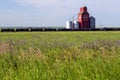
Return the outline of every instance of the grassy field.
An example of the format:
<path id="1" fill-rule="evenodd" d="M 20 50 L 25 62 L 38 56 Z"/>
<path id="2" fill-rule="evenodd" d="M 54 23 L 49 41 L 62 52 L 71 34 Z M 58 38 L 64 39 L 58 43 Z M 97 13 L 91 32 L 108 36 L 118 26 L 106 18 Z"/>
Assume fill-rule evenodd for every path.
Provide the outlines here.
<path id="1" fill-rule="evenodd" d="M 85 31 L 87 32 L 30 32 L 6 33 L 0 33 L 0 80 L 119 80 L 120 78 L 120 33 L 119 31 L 113 32 L 89 32 Z"/>

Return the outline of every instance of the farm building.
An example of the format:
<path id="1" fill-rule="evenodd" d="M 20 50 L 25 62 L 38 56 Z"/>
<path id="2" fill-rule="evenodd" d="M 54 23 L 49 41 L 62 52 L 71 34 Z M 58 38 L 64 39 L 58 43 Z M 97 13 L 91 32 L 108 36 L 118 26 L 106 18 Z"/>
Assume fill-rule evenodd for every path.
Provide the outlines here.
<path id="1" fill-rule="evenodd" d="M 81 6 L 80 11 L 78 14 L 78 20 L 76 21 L 67 21 L 66 24 L 66 29 L 79 29 L 77 30 L 82 29 L 95 29 L 95 19 L 92 15 L 91 17 L 88 11 L 87 12 L 87 7 L 82 7 Z M 72 24 L 73 25 L 68 25 L 68 24 Z"/>

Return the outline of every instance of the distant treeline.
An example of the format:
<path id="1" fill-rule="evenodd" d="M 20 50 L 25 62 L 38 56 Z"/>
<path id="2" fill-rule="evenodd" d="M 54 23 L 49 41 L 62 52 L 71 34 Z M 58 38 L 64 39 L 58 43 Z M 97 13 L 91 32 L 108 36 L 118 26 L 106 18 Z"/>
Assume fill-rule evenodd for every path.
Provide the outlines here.
<path id="1" fill-rule="evenodd" d="M 72 29 L 58 28 L 0 28 L 0 32 L 28 32 L 39 31 L 43 32 L 44 31 L 120 31 L 120 28 L 102 28 L 88 29 Z"/>

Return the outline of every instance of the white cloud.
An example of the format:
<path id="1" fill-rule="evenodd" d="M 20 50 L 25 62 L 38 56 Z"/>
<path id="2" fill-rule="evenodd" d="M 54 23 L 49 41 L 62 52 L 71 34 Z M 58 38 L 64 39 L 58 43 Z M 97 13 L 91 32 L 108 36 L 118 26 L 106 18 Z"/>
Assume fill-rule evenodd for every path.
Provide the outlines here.
<path id="1" fill-rule="evenodd" d="M 31 25 L 33 24 L 34 25 L 42 24 L 53 25 L 59 24 L 64 25 L 66 20 L 67 20 L 79 12 L 79 8 L 83 6 L 87 6 L 88 8 L 89 13 L 94 16 L 96 17 L 97 21 L 97 25 L 103 24 L 106 25 L 120 25 L 119 20 L 120 15 L 118 14 L 120 14 L 120 10 L 118 9 L 120 6 L 119 4 L 120 2 L 119 0 L 115 1 L 111 0 L 11 0 L 13 1 L 20 5 L 21 6 L 22 4 L 22 7 L 27 6 L 27 8 L 29 7 L 31 9 L 31 6 L 34 11 L 30 10 L 29 12 L 25 11 L 26 10 L 21 11 L 21 12 L 18 17 L 17 15 L 15 19 L 14 17 L 14 21 L 16 21 L 16 24 L 20 24 L 20 26 L 23 22 L 23 24 L 27 23 Z M 23 17 L 23 15 L 21 13 L 23 13 L 27 15 L 28 13 L 28 16 L 25 16 L 25 19 L 19 17 Z M 30 16 L 33 14 L 37 16 L 37 18 L 33 17 L 35 16 Z M 16 18 L 18 19 L 20 20 L 16 20 Z M 17 11 L 12 12 L 14 13 Z M 38 14 L 36 14 L 37 11 Z M 8 21 L 7 18 L 6 20 Z M 11 22 L 10 19 L 9 21 Z M 35 10 L 36 12 L 34 12 Z"/>
<path id="2" fill-rule="evenodd" d="M 73 3 L 74 0 L 69 1 L 67 0 L 13 0 L 23 5 L 31 5 L 31 6 L 39 8 L 44 7 L 50 7 L 54 6 L 54 7 L 59 5 L 60 6 L 68 5 Z"/>

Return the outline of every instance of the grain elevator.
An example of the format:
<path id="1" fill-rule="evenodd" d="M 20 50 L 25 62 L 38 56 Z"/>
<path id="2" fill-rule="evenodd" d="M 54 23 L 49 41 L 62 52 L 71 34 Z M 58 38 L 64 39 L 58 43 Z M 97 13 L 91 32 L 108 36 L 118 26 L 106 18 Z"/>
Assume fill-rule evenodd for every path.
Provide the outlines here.
<path id="1" fill-rule="evenodd" d="M 80 25 L 79 28 L 82 29 L 90 29 L 90 22 L 89 13 L 87 11 L 87 7 L 82 7 L 81 9 L 80 7 L 80 12 L 78 14 L 78 21 Z"/>
<path id="2" fill-rule="evenodd" d="M 74 30 L 79 29 L 77 30 L 82 29 L 88 29 L 86 30 L 90 29 L 94 29 L 95 27 L 95 19 L 92 15 L 91 17 L 88 11 L 86 6 L 85 6 L 80 8 L 80 12 L 78 13 L 77 18 L 79 20 L 75 21 L 67 21 L 66 25 L 66 29 L 73 29 L 71 30 L 76 29 Z M 71 24 L 72 22 L 72 25 L 67 25 L 70 24 Z M 73 18 L 73 20 L 74 20 L 74 19 Z"/>

